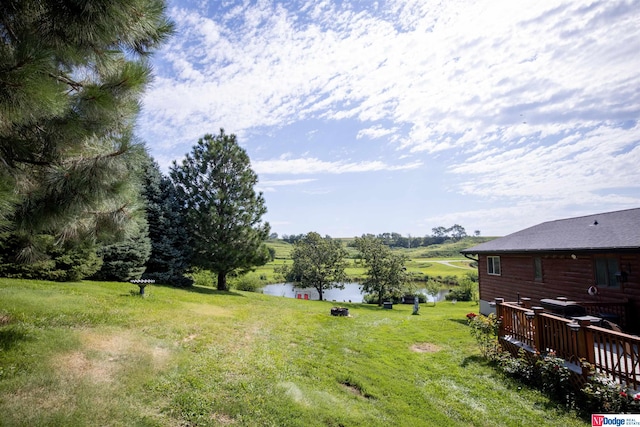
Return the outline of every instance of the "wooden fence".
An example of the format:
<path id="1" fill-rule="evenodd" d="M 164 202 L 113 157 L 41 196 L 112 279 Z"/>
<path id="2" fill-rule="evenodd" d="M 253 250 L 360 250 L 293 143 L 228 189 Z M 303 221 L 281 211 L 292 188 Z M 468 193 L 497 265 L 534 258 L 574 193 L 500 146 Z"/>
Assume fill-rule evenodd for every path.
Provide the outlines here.
<path id="1" fill-rule="evenodd" d="M 592 365 L 596 372 L 606 375 L 621 385 L 634 390 L 640 389 L 640 337 L 592 325 L 589 319 L 573 320 L 544 312 L 542 307 L 526 307 L 521 304 L 505 302 L 501 299 L 496 299 L 496 314 L 499 320 L 499 339 L 505 349 L 516 352 L 521 348 L 532 353 L 548 354 L 552 353 L 568 362 L 570 366 L 575 372 L 586 375 L 582 370 L 582 361 Z"/>

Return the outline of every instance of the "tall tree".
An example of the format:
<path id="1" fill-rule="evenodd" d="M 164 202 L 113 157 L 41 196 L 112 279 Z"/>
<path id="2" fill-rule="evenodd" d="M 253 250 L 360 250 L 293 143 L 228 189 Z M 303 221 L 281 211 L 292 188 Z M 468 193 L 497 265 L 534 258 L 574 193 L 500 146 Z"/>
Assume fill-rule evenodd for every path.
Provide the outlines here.
<path id="1" fill-rule="evenodd" d="M 139 99 L 150 78 L 150 67 L 145 58 L 172 33 L 173 27 L 166 17 L 164 0 L 96 0 L 79 2 L 74 0 L 3 0 L 0 4 L 0 191 L 1 217 L 25 244 L 18 254 L 20 259 L 33 259 L 38 252 L 37 237 L 41 233 L 55 235 L 58 242 L 82 241 L 124 233 L 128 225 L 137 226 L 132 217 L 135 193 L 128 184 L 129 174 L 124 161 L 136 143 L 132 133 L 139 108 Z"/>
<path id="2" fill-rule="evenodd" d="M 295 287 L 305 288 L 312 287 L 318 291 L 320 300 L 323 300 L 323 292 L 332 288 L 344 289 L 344 284 L 347 280 L 345 269 L 347 252 L 340 241 L 332 239 L 327 236 L 323 239 L 317 232 L 311 232 L 296 242 L 291 254 L 293 265 L 283 270 L 287 280 L 292 281 Z"/>
<path id="3" fill-rule="evenodd" d="M 180 165 L 175 162 L 169 173 L 175 184 L 184 213 L 188 232 L 192 239 L 193 252 L 192 263 L 203 268 L 217 272 L 217 289 L 227 291 L 227 275 L 232 272 L 243 273 L 258 265 L 264 265 L 269 259 L 269 252 L 265 243 L 270 231 L 269 223 L 262 223 L 262 216 L 267 212 L 262 193 L 255 193 L 254 187 L 257 182 L 257 176 L 251 168 L 249 158 L 245 150 L 238 145 L 235 134 L 226 135 L 222 128 L 217 136 L 208 134 L 199 140 Z"/>
<path id="4" fill-rule="evenodd" d="M 180 205 L 175 187 L 172 181 L 161 173 L 158 164 L 149 158 L 144 168 L 144 183 L 142 192 L 146 200 L 147 219 L 152 248 L 151 255 L 147 263 L 143 278 L 154 280 L 158 283 L 169 284 L 176 286 L 190 286 L 193 282 L 186 275 L 189 264 L 189 240 L 184 219 L 180 211 Z"/>
<path id="5" fill-rule="evenodd" d="M 355 239 L 356 246 L 360 252 L 363 259 L 367 267 L 367 278 L 361 284 L 363 292 L 376 295 L 378 305 L 381 306 L 385 298 L 398 294 L 402 291 L 407 281 L 407 276 L 405 264 L 408 258 L 404 254 L 395 253 L 379 239 L 367 236 Z"/>

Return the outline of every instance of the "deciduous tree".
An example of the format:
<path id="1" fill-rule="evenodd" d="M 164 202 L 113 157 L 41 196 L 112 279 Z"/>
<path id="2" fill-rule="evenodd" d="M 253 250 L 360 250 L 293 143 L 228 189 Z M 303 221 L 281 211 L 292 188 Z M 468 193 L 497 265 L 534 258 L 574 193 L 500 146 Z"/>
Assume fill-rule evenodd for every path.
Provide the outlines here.
<path id="1" fill-rule="evenodd" d="M 408 259 L 404 254 L 395 253 L 379 239 L 373 238 L 369 236 L 365 236 L 355 239 L 356 246 L 360 252 L 363 260 L 367 268 L 366 276 L 366 280 L 361 284 L 363 292 L 376 295 L 378 305 L 381 306 L 385 298 L 398 294 L 403 290 L 408 278 L 406 271 L 405 263 Z"/>
<path id="2" fill-rule="evenodd" d="M 347 252 L 340 241 L 332 239 L 327 236 L 323 239 L 317 232 L 310 232 L 296 242 L 291 254 L 293 264 L 285 273 L 286 279 L 293 282 L 295 287 L 305 288 L 312 287 L 318 291 L 320 300 L 323 300 L 323 292 L 332 288 L 344 289 L 344 284 L 347 280 L 345 269 Z"/>
<path id="3" fill-rule="evenodd" d="M 256 193 L 254 187 L 257 182 L 257 176 L 251 168 L 249 158 L 245 150 L 238 145 L 235 134 L 228 135 L 221 129 L 219 134 L 215 136 L 208 134 L 201 138 L 179 166 L 175 161 L 169 175 L 173 178 L 186 221 L 187 231 L 192 238 L 193 264 L 217 273 L 217 289 L 228 290 L 226 276 L 233 271 L 243 273 L 258 265 L 264 265 L 269 259 L 269 253 L 265 241 L 268 237 L 270 229 L 269 224 L 262 221 L 262 217 L 267 211 L 262 193 Z"/>

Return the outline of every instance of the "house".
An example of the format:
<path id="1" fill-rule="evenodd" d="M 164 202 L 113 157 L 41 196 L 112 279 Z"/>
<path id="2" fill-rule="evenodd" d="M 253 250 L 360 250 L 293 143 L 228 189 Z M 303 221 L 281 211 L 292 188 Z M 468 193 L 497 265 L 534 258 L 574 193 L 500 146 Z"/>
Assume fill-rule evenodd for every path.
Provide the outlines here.
<path id="1" fill-rule="evenodd" d="M 492 304 L 496 298 L 503 298 L 507 301 L 525 301 L 533 306 L 547 307 L 557 301 L 560 306 L 567 300 L 588 308 L 588 313 L 624 325 L 625 330 L 636 332 L 640 331 L 640 208 L 636 208 L 546 222 L 461 251 L 466 257 L 477 259 L 479 272 L 480 312 L 487 315 L 495 310 Z"/>

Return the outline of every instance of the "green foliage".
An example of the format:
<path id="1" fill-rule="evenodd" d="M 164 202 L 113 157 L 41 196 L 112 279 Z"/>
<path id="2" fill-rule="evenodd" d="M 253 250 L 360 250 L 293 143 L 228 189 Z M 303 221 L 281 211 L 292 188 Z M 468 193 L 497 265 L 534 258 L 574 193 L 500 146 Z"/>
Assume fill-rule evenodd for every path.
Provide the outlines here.
<path id="1" fill-rule="evenodd" d="M 147 221 L 149 228 L 149 237 L 151 241 L 151 252 L 142 278 L 155 280 L 156 283 L 182 287 L 190 285 L 194 282 L 185 275 L 189 266 L 190 247 L 188 233 L 181 214 L 179 202 L 175 188 L 171 180 L 163 176 L 157 163 L 148 158 L 144 165 L 144 170 L 142 194 L 146 202 Z"/>
<path id="2" fill-rule="evenodd" d="M 214 285 L 213 276 L 211 271 L 203 269 L 196 267 L 191 269 L 191 270 L 187 275 L 188 279 L 192 282 L 194 286 L 205 287 L 213 287 Z"/>
<path id="3" fill-rule="evenodd" d="M 15 255 L 22 246 L 16 234 L 6 233 L 0 239 L 0 277 L 62 281 L 78 281 L 94 274 L 102 266 L 102 260 L 96 254 L 96 247 L 87 243 L 83 245 L 57 245 L 52 235 L 42 235 L 32 237 L 31 242 L 38 246 L 39 258 L 29 263 L 19 262 L 15 259 Z"/>
<path id="4" fill-rule="evenodd" d="M 405 293 L 409 277 L 406 271 L 405 263 L 408 259 L 404 254 L 394 252 L 379 239 L 367 236 L 355 239 L 355 245 L 360 252 L 362 258 L 367 269 L 366 274 L 366 278 L 361 284 L 364 293 L 377 295 L 377 305 L 382 305 L 383 301 L 388 298 L 392 298 Z"/>
<path id="5" fill-rule="evenodd" d="M 170 174 L 175 185 L 185 218 L 185 228 L 191 239 L 194 265 L 217 272 L 218 278 L 217 286 L 219 290 L 227 290 L 226 276 L 232 272 L 245 273 L 255 266 L 267 264 L 269 257 L 269 252 L 265 243 L 270 231 L 269 224 L 261 222 L 266 209 L 262 193 L 255 194 L 254 187 L 257 183 L 257 176 L 251 168 L 248 154 L 237 143 L 235 135 L 228 135 L 221 129 L 219 134 L 215 136 L 208 134 L 201 138 L 179 166 L 175 161 Z"/>
<path id="6" fill-rule="evenodd" d="M 457 282 L 456 286 L 452 288 L 445 298 L 448 300 L 467 301 L 478 301 L 479 296 L 477 272 L 467 272 L 465 276 Z"/>
<path id="7" fill-rule="evenodd" d="M 318 291 L 320 300 L 323 300 L 323 292 L 328 289 L 335 288 L 343 289 L 347 278 L 345 271 L 346 265 L 346 251 L 340 241 L 334 240 L 327 236 L 323 239 L 317 232 L 310 232 L 296 242 L 291 256 L 293 262 L 291 266 L 283 264 L 279 269 L 279 273 L 295 286 L 302 288 L 313 287 Z"/>
<path id="8" fill-rule="evenodd" d="M 260 278 L 253 275 L 249 275 L 245 274 L 230 280 L 231 286 L 236 289 L 243 291 L 252 292 L 257 292 L 264 287 L 265 283 Z"/>
<path id="9" fill-rule="evenodd" d="M 482 354 L 490 360 L 497 360 L 500 353 L 500 348 L 498 340 L 498 330 L 499 324 L 495 314 L 492 313 L 487 316 L 477 315 L 474 313 L 469 313 L 467 316 L 471 334 L 475 339 L 480 347 Z"/>
<path id="10" fill-rule="evenodd" d="M 60 242 L 84 244 L 97 238 L 107 240 L 116 235 L 125 235 L 138 210 L 135 185 L 125 159 L 135 154 L 136 143 L 133 133 L 141 95 L 150 79 L 150 67 L 145 57 L 160 45 L 174 30 L 166 16 L 164 2 L 156 0 L 139 0 L 125 1 L 97 0 L 80 4 L 76 1 L 6 0 L 0 4 L 0 31 L 2 35 L 0 50 L 0 198 L 1 209 L 0 222 L 4 222 L 21 237 L 22 247 L 18 249 L 16 259 L 23 261 L 35 260 L 43 256 L 36 241 L 43 234 L 52 235 Z"/>
<path id="11" fill-rule="evenodd" d="M 151 242 L 146 233 L 146 222 L 142 222 L 138 234 L 118 243 L 101 247 L 98 253 L 103 259 L 102 267 L 92 278 L 96 280 L 119 281 L 127 281 L 141 278 L 145 269 L 145 265 L 151 252 Z"/>

